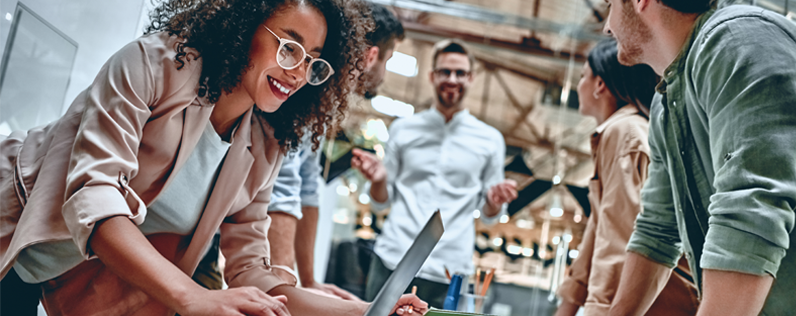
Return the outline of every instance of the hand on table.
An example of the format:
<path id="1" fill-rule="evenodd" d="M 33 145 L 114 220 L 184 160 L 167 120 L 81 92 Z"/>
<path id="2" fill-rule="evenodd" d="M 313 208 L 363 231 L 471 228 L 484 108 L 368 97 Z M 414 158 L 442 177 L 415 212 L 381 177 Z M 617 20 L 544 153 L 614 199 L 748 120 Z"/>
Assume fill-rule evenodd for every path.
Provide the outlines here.
<path id="1" fill-rule="evenodd" d="M 302 285 L 302 288 L 314 293 L 320 295 L 328 296 L 342 299 L 347 300 L 359 302 L 364 302 L 356 296 L 332 284 L 327 284 L 315 282 L 308 286 Z"/>
<path id="2" fill-rule="evenodd" d="M 517 184 L 515 180 L 507 179 L 502 182 L 493 186 L 488 190 L 487 195 L 487 202 L 492 206 L 498 208 L 504 203 L 508 203 L 516 199 L 518 195 L 517 190 Z"/>
<path id="3" fill-rule="evenodd" d="M 381 182 L 386 180 L 387 174 L 386 169 L 377 156 L 369 152 L 357 148 L 353 148 L 352 153 L 351 166 L 359 171 L 369 180 L 373 182 Z"/>
<path id="4" fill-rule="evenodd" d="M 188 301 L 177 311 L 180 315 L 187 316 L 219 315 L 230 316 L 289 316 L 290 314 L 285 304 L 287 303 L 287 297 L 283 296 L 271 296 L 257 288 L 253 287 L 242 287 L 223 290 L 209 290 L 203 289 L 197 293 L 188 294 Z"/>
<path id="5" fill-rule="evenodd" d="M 393 308 L 390 312 L 389 315 L 397 314 L 402 316 L 405 315 L 422 315 L 426 313 L 429 309 L 427 303 L 419 299 L 416 295 L 412 294 L 405 294 L 401 296 L 401 297 Z"/>

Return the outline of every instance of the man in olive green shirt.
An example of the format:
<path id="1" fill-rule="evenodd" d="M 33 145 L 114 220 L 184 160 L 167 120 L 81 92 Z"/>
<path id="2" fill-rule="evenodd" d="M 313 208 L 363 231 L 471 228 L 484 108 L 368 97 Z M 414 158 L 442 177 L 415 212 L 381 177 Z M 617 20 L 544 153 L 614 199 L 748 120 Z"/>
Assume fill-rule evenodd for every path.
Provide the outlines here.
<path id="1" fill-rule="evenodd" d="M 642 63 L 650 65 L 663 79 L 659 87 L 658 104 L 653 104 L 650 117 L 650 135 L 651 161 L 648 179 L 642 192 L 643 211 L 638 216 L 635 229 L 627 248 L 630 253 L 624 267 L 619 288 L 611 309 L 611 315 L 641 315 L 647 310 L 666 281 L 682 252 L 688 257 L 694 279 L 700 290 L 701 304 L 698 315 L 792 315 L 796 309 L 796 242 L 793 232 L 796 201 L 796 24 L 773 12 L 750 6 L 729 6 L 714 11 L 711 0 L 607 0 L 612 8 L 604 30 L 618 40 L 620 62 L 629 65 Z"/>

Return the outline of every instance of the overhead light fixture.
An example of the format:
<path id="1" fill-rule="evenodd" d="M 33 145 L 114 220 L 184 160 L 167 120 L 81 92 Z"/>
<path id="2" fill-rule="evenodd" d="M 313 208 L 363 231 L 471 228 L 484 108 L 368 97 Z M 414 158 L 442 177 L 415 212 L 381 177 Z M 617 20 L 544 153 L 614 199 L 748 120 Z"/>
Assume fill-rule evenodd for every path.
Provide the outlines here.
<path id="1" fill-rule="evenodd" d="M 480 218 L 480 210 L 474 210 L 473 215 L 474 218 L 476 219 Z"/>
<path id="2" fill-rule="evenodd" d="M 519 246 L 513 245 L 509 245 L 507 248 L 507 252 L 510 254 L 515 255 L 519 255 L 523 250 L 523 248 Z"/>
<path id="3" fill-rule="evenodd" d="M 367 121 L 367 126 L 365 130 L 364 135 L 365 139 L 371 139 L 375 136 L 379 141 L 383 142 L 387 142 L 389 139 L 389 133 L 387 128 L 384 122 L 380 119 L 371 119 Z"/>
<path id="4" fill-rule="evenodd" d="M 413 56 L 409 55 L 399 52 L 395 51 L 392 57 L 387 61 L 386 66 L 386 70 L 407 77 L 414 77 L 418 74 L 418 70 L 417 59 Z"/>
<path id="5" fill-rule="evenodd" d="M 399 117 L 405 117 L 413 115 L 415 111 L 414 107 L 410 104 L 379 95 L 375 97 L 371 100 L 371 105 L 375 110 L 379 112 L 390 116 Z"/>
<path id="6" fill-rule="evenodd" d="M 555 192 L 551 195 L 550 200 L 550 207 L 549 212 L 551 217 L 558 218 L 563 216 L 564 212 L 563 207 L 562 209 L 561 195 L 556 192 Z"/>
<path id="7" fill-rule="evenodd" d="M 580 252 L 576 249 L 571 249 L 568 254 L 570 258 L 574 259 L 578 257 L 579 253 Z"/>
<path id="8" fill-rule="evenodd" d="M 510 219 L 509 216 L 504 214 L 504 215 L 501 216 L 499 220 L 500 223 L 507 223 L 509 220 Z"/>
<path id="9" fill-rule="evenodd" d="M 359 196 L 358 200 L 361 204 L 365 205 L 370 203 L 371 201 L 371 200 L 368 194 L 364 193 L 363 193 Z"/>

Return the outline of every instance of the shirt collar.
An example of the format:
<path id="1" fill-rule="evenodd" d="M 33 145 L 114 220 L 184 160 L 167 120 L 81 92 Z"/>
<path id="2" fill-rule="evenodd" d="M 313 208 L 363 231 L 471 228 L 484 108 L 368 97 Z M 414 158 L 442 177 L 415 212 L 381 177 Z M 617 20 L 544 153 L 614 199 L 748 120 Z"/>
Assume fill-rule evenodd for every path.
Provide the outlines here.
<path id="1" fill-rule="evenodd" d="M 465 109 L 459 111 L 453 114 L 453 116 L 450 121 L 446 123 L 452 123 L 460 121 L 465 117 L 469 116 L 469 110 L 465 108 Z M 429 109 L 429 111 L 432 115 L 434 118 L 440 120 L 444 125 L 445 123 L 445 116 L 438 110 L 437 110 L 435 105 Z"/>
<path id="2" fill-rule="evenodd" d="M 666 89 L 667 85 L 673 78 L 682 73 L 685 68 L 688 54 L 693 45 L 694 41 L 707 20 L 715 13 L 715 10 L 710 10 L 700 15 L 697 19 L 683 46 L 675 59 L 664 71 L 662 79 L 655 89 L 662 94 L 666 93 Z"/>
<path id="3" fill-rule="evenodd" d="M 639 112 L 638 108 L 635 105 L 629 104 L 622 107 L 616 111 L 607 119 L 594 130 L 596 135 L 602 134 L 607 127 L 615 122 L 620 119 L 625 117 L 634 115 Z"/>

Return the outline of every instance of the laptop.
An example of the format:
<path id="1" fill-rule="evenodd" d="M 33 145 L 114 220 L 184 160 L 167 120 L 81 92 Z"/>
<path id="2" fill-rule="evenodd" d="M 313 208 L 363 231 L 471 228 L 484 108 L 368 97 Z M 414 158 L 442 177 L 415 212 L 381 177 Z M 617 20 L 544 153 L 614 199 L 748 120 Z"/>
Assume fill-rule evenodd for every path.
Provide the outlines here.
<path id="1" fill-rule="evenodd" d="M 409 285 L 440 239 L 444 231 L 441 215 L 438 209 L 431 217 L 426 224 L 396 267 L 379 292 L 364 315 L 365 316 L 387 316 Z"/>

